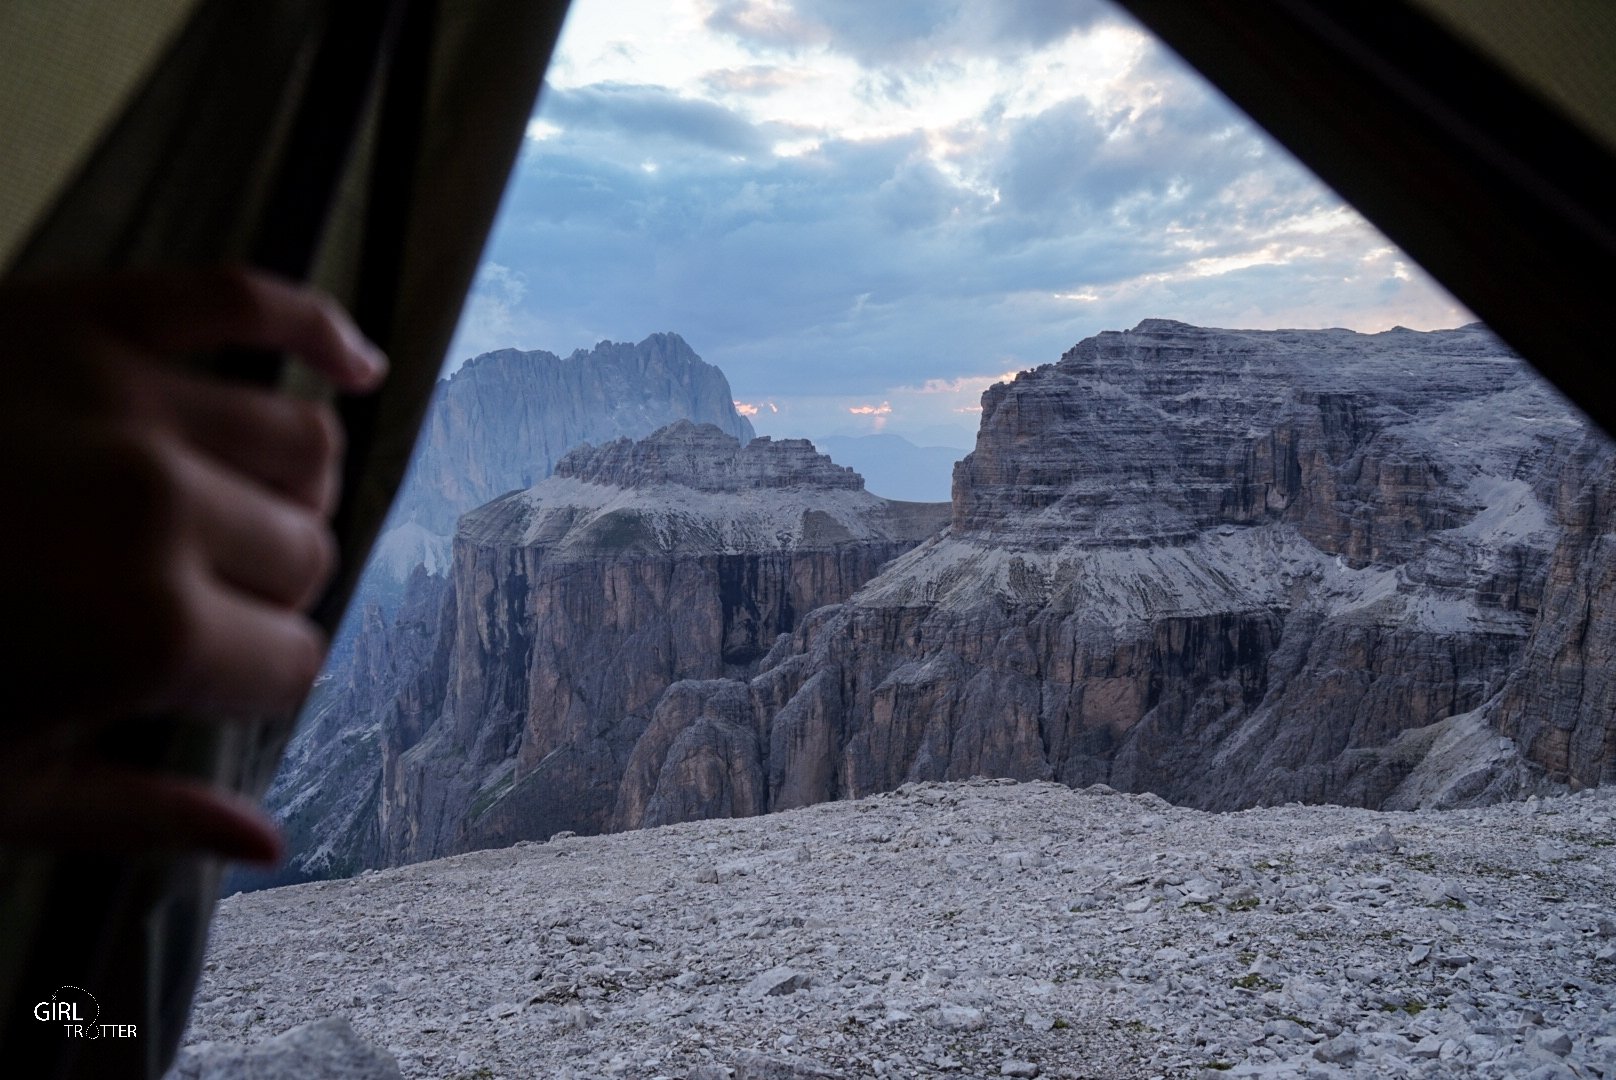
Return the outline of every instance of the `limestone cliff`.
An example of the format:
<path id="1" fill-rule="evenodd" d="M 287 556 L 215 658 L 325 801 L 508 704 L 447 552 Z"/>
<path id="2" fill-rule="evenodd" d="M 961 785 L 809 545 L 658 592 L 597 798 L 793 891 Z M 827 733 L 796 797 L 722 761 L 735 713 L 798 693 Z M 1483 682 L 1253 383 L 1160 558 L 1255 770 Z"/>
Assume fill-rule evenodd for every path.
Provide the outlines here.
<path id="1" fill-rule="evenodd" d="M 944 524 L 947 504 L 899 504 L 868 494 L 857 474 L 831 463 L 803 440 L 754 440 L 745 445 L 715 427 L 680 422 L 638 442 L 622 440 L 569 453 L 549 479 L 463 516 L 456 535 L 443 656 L 441 707 L 417 720 L 402 714 L 383 731 L 384 771 L 379 823 L 382 861 L 405 861 L 567 830 L 595 832 L 637 823 L 641 816 L 621 781 L 651 730 L 651 712 L 670 686 L 685 680 L 743 680 L 769 648 L 812 608 L 846 599 L 893 558 Z M 720 803 L 724 795 L 693 786 L 686 797 Z"/>
<path id="2" fill-rule="evenodd" d="M 661 333 L 634 344 L 605 341 L 562 358 L 545 351 L 500 350 L 470 359 L 440 384 L 423 424 L 409 474 L 372 556 L 373 585 L 399 587 L 419 564 L 440 575 L 446 571 L 452 534 L 460 515 L 494 498 L 545 479 L 568 451 L 583 443 L 600 443 L 619 437 L 641 437 L 681 418 L 714 425 L 742 441 L 753 438 L 751 424 L 734 409 L 729 385 L 721 370 L 704 362 L 678 334 Z"/>
<path id="3" fill-rule="evenodd" d="M 1586 785 L 1610 774 L 1616 721 L 1613 636 L 1612 452 L 1589 427 L 1479 325 L 1438 333 L 1232 332 L 1150 319 L 1131 332 L 1099 334 L 1050 365 L 988 390 L 976 450 L 956 467 L 951 528 L 905 555 L 846 603 L 814 612 L 777 646 L 745 687 L 712 681 L 672 687 L 652 712 L 652 733 L 631 767 L 622 822 L 645 824 L 797 806 L 927 780 L 989 775 L 1115 785 L 1213 809 L 1305 799 L 1387 807 L 1482 802 L 1563 781 Z"/>
<path id="4" fill-rule="evenodd" d="M 1616 451 L 1480 325 L 1442 332 L 1228 331 L 1153 320 L 1083 341 L 1061 359 L 987 391 L 975 450 L 955 467 L 952 505 L 888 503 L 802 441 L 740 441 L 690 424 L 569 454 L 550 479 L 463 517 L 436 622 L 420 614 L 414 678 L 382 724 L 384 774 L 371 817 L 356 813 L 347 834 L 364 862 L 393 863 L 522 839 L 763 812 L 890 789 L 906 782 L 986 775 L 1112 785 L 1214 810 L 1302 799 L 1389 808 L 1463 805 L 1613 778 L 1616 756 Z"/>
<path id="5" fill-rule="evenodd" d="M 357 591 L 351 614 L 333 644 L 329 667 L 304 711 L 302 722 L 268 798 L 269 805 L 291 836 L 292 864 L 282 873 L 233 872 L 231 888 L 347 872 L 376 858 L 381 728 L 415 725 L 443 695 L 443 668 L 429 663 L 446 594 L 453 528 L 461 513 L 548 476 L 567 451 L 582 443 L 645 435 L 679 418 L 711 423 L 743 441 L 753 438 L 751 426 L 735 409 L 724 373 L 703 361 L 677 334 L 655 334 L 636 344 L 605 342 L 562 358 L 548 352 L 506 349 L 472 358 L 439 384 L 421 430 L 416 456 Z"/>

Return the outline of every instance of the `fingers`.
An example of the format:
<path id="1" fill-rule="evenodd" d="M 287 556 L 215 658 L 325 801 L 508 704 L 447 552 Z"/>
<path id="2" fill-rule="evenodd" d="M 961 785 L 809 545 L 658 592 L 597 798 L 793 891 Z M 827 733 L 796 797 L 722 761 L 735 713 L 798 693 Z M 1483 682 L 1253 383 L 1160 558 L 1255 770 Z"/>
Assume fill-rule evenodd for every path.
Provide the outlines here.
<path id="1" fill-rule="evenodd" d="M 340 424 L 330 407 L 256 388 L 198 381 L 173 373 L 164 373 L 177 421 L 185 436 L 217 461 L 326 517 L 334 510 L 339 490 L 343 436 Z"/>
<path id="2" fill-rule="evenodd" d="M 92 287 L 91 302 L 104 327 L 149 353 L 163 354 L 229 347 L 241 347 L 293 352 L 344 391 L 358 393 L 374 389 L 386 373 L 386 357 L 366 339 L 338 304 L 320 292 L 251 270 L 227 269 L 145 271 L 99 281 Z"/>
<path id="3" fill-rule="evenodd" d="M 321 517 L 310 509 L 268 491 L 252 481 L 200 457 L 183 458 L 178 465 L 192 474 L 181 479 L 191 496 L 193 524 L 201 555 L 224 582 L 278 606 L 299 610 L 310 606 L 330 579 L 338 563 L 336 543 Z"/>
<path id="4" fill-rule="evenodd" d="M 215 582 L 203 582 L 190 590 L 190 621 L 177 654 L 180 662 L 163 704 L 199 709 L 220 707 L 232 710 L 274 712 L 297 707 L 318 675 L 328 643 L 322 631 L 303 614 L 219 585 Z"/>
<path id="5" fill-rule="evenodd" d="M 11 780 L 0 791 L 0 839 L 13 844 L 44 848 L 126 853 L 131 850 L 205 851 L 222 857 L 266 864 L 278 863 L 284 856 L 284 843 L 276 826 L 249 800 L 190 780 L 102 765 L 55 769 Z"/>

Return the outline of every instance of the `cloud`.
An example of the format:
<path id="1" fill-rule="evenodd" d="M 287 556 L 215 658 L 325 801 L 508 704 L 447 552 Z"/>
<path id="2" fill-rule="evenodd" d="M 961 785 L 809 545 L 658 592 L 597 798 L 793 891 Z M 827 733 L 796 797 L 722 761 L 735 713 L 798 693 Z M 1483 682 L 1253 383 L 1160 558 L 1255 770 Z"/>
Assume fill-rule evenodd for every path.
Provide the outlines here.
<path id="1" fill-rule="evenodd" d="M 715 93 L 744 95 L 766 94 L 799 86 L 813 79 L 813 73 L 799 68 L 791 68 L 774 65 L 756 64 L 740 67 L 725 68 L 704 73 L 701 78 L 702 86 Z"/>
<path id="2" fill-rule="evenodd" d="M 800 52 L 817 47 L 847 55 L 870 67 L 901 61 L 1006 53 L 1043 47 L 1116 16 L 1110 6 L 1091 0 L 957 0 L 801 0 L 723 0 L 712 7 L 707 25 L 758 49 Z"/>
<path id="3" fill-rule="evenodd" d="M 1022 372 L 1012 370 L 993 375 L 960 377 L 951 380 L 929 379 L 917 387 L 901 387 L 904 392 L 925 395 L 944 394 L 948 395 L 971 394 L 978 395 L 996 383 L 1015 381 Z"/>
<path id="4" fill-rule="evenodd" d="M 659 22 L 655 38 L 560 45 L 569 84 L 546 90 L 456 343 L 457 354 L 510 345 L 555 351 L 675 329 L 725 372 L 741 404 L 779 403 L 760 420 L 777 425 L 840 424 L 964 424 L 984 387 L 1013 371 L 1053 361 L 1080 338 L 1156 315 L 1218 326 L 1453 326 L 1469 317 L 1381 237 L 1166 53 L 1119 19 L 1083 3 L 716 3 L 706 25 Z M 575 24 L 618 35 L 630 20 L 580 0 Z M 668 72 L 666 86 L 625 81 L 626 54 L 647 71 Z M 653 54 L 663 38 L 676 44 L 685 65 Z M 849 402 L 885 403 L 889 413 L 849 414 Z M 598 59 L 595 67 L 567 60 L 568 50 Z M 683 8 L 667 4 L 656 17 L 672 21 Z M 770 48 L 801 53 L 784 64 Z M 728 40 L 744 32 L 753 54 Z"/>
<path id="5" fill-rule="evenodd" d="M 545 88 L 542 119 L 554 127 L 591 129 L 643 140 L 689 143 L 716 150 L 739 154 L 758 153 L 767 149 L 771 140 L 758 128 L 737 113 L 715 102 L 681 96 L 663 87 L 607 83 L 569 89 Z"/>
<path id="6" fill-rule="evenodd" d="M 877 405 L 870 405 L 866 404 L 850 407 L 846 410 L 851 416 L 868 419 L 871 429 L 878 432 L 885 430 L 886 426 L 894 411 L 889 401 L 884 401 Z"/>
<path id="7" fill-rule="evenodd" d="M 523 272 L 489 259 L 479 268 L 448 357 L 450 368 L 476 355 L 501 348 L 520 347 L 525 336 L 527 283 Z"/>

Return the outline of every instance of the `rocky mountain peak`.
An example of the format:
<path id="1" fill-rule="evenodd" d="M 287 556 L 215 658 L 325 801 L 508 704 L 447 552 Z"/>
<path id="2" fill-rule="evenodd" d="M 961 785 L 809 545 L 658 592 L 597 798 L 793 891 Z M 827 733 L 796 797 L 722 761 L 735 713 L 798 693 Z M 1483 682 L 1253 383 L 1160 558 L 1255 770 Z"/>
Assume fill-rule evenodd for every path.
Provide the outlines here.
<path id="1" fill-rule="evenodd" d="M 829 457 L 818 453 L 807 439 L 756 438 L 745 444 L 712 424 L 697 424 L 681 419 L 637 441 L 624 437 L 596 446 L 586 444 L 570 452 L 556 465 L 555 476 L 623 488 L 643 488 L 672 485 L 708 492 L 737 492 L 760 488 L 776 489 L 863 490 L 863 478 L 852 469 L 834 464 Z"/>
<path id="2" fill-rule="evenodd" d="M 711 368 L 678 333 L 670 332 L 659 332 L 651 334 L 638 343 L 619 342 L 603 339 L 590 350 L 579 348 L 566 358 L 569 363 L 586 362 L 593 365 L 613 365 L 626 366 L 642 372 L 655 367 L 691 368 L 699 370 Z"/>
<path id="3" fill-rule="evenodd" d="M 439 384 L 419 438 L 415 461 L 379 543 L 382 573 L 374 575 L 400 586 L 416 564 L 438 568 L 447 561 L 450 537 L 461 514 L 515 489 L 525 489 L 550 475 L 558 460 L 578 444 L 644 436 L 678 419 L 707 423 L 744 443 L 755 436 L 750 423 L 735 411 L 730 384 L 719 369 L 703 361 L 678 334 L 658 332 L 637 343 L 603 341 L 564 357 L 542 350 L 502 349 L 474 356 Z"/>
<path id="4" fill-rule="evenodd" d="M 400 652 L 365 654 L 371 671 L 431 653 L 415 684 L 379 687 L 381 775 L 366 821 L 353 816 L 333 847 L 359 863 L 400 862 L 531 838 L 765 813 L 927 781 L 996 776 L 1145 791 L 1210 810 L 1303 800 L 1392 808 L 1472 805 L 1616 778 L 1616 557 L 1607 512 L 1616 502 L 1616 452 L 1487 331 L 1236 331 L 1151 320 L 1080 342 L 1061 359 L 988 390 L 976 450 L 955 468 L 953 505 L 887 502 L 801 441 L 740 440 L 708 425 L 676 424 L 569 454 L 557 474 L 462 516 L 436 630 Z"/>
<path id="5" fill-rule="evenodd" d="M 1474 511 L 1460 496 L 1472 476 L 1510 475 L 1541 433 L 1575 428 L 1575 421 L 1513 356 L 1480 325 L 1429 333 L 1393 329 L 1373 335 L 1343 329 L 1256 331 L 1203 328 L 1167 319 L 1145 319 L 1130 331 L 1108 331 L 1083 340 L 1054 363 L 988 389 L 975 451 L 955 468 L 953 523 L 956 535 L 1018 536 L 1029 545 L 1085 543 L 1123 546 L 1180 541 L 1209 528 L 1293 523 L 1327 550 L 1356 562 L 1395 562 L 1424 531 Z M 1439 490 L 1423 504 L 1407 511 L 1419 526 L 1398 534 L 1366 535 L 1367 506 L 1415 487 Z M 1325 494 L 1303 482 L 1310 465 L 1328 460 L 1343 468 L 1341 479 L 1359 490 Z M 1534 419 L 1502 426 L 1498 440 L 1482 447 L 1462 428 L 1486 421 L 1503 405 L 1506 413 Z M 1370 442 L 1409 476 L 1378 478 L 1351 465 Z M 1441 482 L 1412 476 L 1418 470 L 1447 478 Z"/>

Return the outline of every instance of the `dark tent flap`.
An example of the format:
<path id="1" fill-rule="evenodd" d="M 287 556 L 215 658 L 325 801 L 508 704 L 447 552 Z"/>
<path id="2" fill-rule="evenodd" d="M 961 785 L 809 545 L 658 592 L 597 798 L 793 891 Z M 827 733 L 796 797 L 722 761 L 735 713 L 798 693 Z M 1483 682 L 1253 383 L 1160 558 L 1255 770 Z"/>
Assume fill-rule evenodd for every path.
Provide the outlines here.
<path id="1" fill-rule="evenodd" d="M 333 626 L 399 482 L 566 10 L 561 0 L 286 0 L 264 5 L 207 0 L 170 42 L 88 155 L 61 164 L 74 170 L 48 197 L 7 267 L 13 274 L 246 261 L 318 282 L 339 297 L 390 357 L 393 370 L 383 392 L 342 406 L 350 444 L 345 497 L 337 521 L 344 577 L 320 610 Z M 0 905 L 8 931 L 0 952 L 7 1016 L 29 1018 L 28 1004 L 63 982 L 82 982 L 143 1033 L 126 1044 L 52 1042 L 55 1064 L 41 1076 L 159 1075 L 178 1045 L 201 960 L 220 868 L 210 860 L 168 857 L 96 858 L 2 851 Z M 103 746 L 109 757 L 216 778 L 256 796 L 272 778 L 293 718 L 279 715 L 247 723 L 178 718 L 129 726 Z M 17 1059 L 33 1029 L 10 1021 L 0 1027 L 0 1054 Z M 231 358 L 226 362 L 265 365 L 269 358 Z"/>
<path id="2" fill-rule="evenodd" d="M 1616 265 L 1616 160 L 1605 142 L 1589 132 L 1610 130 L 1611 99 L 1584 101 L 1575 120 L 1555 101 L 1581 92 L 1564 81 L 1542 93 L 1514 70 L 1543 69 L 1557 51 L 1574 59 L 1567 69 L 1599 66 L 1582 57 L 1612 56 L 1610 49 L 1576 40 L 1579 33 L 1610 36 L 1613 17 L 1554 19 L 1508 69 L 1471 41 L 1487 40 L 1496 52 L 1509 25 L 1476 18 L 1476 30 L 1462 38 L 1425 12 L 1427 3 L 1451 20 L 1468 20 L 1469 5 L 1452 2 L 1341 4 L 1319 0 L 1278 0 L 1257 5 L 1235 0 L 1119 0 L 1433 275 L 1610 433 L 1616 431 L 1616 401 L 1602 392 L 1610 352 L 1601 329 L 1612 265 Z M 1609 68 L 1583 83 L 1609 85 Z M 1497 13 L 1490 2 L 1477 11 Z"/>

